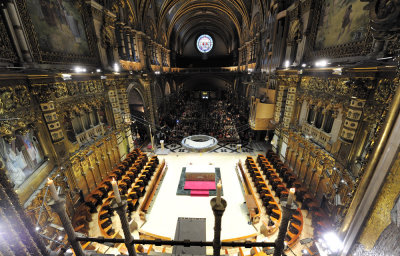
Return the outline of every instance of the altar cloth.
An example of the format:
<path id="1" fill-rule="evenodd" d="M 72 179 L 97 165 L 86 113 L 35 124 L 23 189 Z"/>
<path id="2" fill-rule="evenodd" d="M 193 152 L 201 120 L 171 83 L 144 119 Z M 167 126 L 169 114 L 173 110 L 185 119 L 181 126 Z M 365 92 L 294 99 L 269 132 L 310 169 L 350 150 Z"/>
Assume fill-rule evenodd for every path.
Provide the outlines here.
<path id="1" fill-rule="evenodd" d="M 185 184 L 184 189 L 195 190 L 215 190 L 216 188 L 215 181 L 186 181 Z"/>

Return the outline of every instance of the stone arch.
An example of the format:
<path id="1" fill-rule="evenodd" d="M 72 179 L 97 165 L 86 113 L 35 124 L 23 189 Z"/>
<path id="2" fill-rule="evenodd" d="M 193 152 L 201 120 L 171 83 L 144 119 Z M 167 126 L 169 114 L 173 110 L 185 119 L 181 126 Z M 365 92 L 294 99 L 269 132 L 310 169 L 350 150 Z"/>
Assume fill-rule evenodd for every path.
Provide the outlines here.
<path id="1" fill-rule="evenodd" d="M 139 133 L 141 139 L 144 140 L 148 135 L 148 124 L 151 123 L 151 114 L 147 95 L 143 86 L 140 82 L 135 81 L 129 84 L 127 88 L 128 102 L 131 116 L 132 124 L 131 128 L 132 130 L 132 134 L 136 134 Z"/>
<path id="2" fill-rule="evenodd" d="M 171 87 L 168 81 L 167 83 L 166 81 L 165 86 L 164 95 L 167 96 L 169 96 L 171 93 Z"/>
<path id="3" fill-rule="evenodd" d="M 175 93 L 177 91 L 176 84 L 175 80 L 173 80 L 171 86 L 172 84 L 172 89 Z"/>
<path id="4" fill-rule="evenodd" d="M 155 81 L 157 82 L 154 82 L 154 93 L 156 101 L 156 104 L 158 108 L 161 106 L 164 100 L 164 95 L 163 90 L 159 82 Z"/>

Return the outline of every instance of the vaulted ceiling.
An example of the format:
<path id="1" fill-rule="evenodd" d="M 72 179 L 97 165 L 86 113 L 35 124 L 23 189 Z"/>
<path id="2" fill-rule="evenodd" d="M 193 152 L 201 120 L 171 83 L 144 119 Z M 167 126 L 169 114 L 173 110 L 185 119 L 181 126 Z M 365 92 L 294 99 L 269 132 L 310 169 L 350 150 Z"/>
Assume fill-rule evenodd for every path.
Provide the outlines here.
<path id="1" fill-rule="evenodd" d="M 162 40 L 173 50 L 182 49 L 191 37 L 205 31 L 219 35 L 230 50 L 239 46 L 243 39 L 244 30 L 250 30 L 252 23 L 253 6 L 257 6 L 257 9 L 261 9 L 259 13 L 264 13 L 265 4 L 265 0 L 129 0 L 136 8 L 136 14 L 141 17 L 137 19 L 143 21 L 141 26 L 145 31 L 146 27 L 155 26 L 154 30 Z M 149 21 L 152 15 L 154 16 L 154 25 Z"/>

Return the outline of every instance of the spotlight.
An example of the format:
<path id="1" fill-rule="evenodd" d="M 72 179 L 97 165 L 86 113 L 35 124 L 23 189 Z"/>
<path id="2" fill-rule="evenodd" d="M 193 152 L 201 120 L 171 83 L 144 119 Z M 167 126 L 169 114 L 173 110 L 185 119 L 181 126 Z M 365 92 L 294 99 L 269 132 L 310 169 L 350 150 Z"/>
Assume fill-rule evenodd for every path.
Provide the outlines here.
<path id="1" fill-rule="evenodd" d="M 154 73 L 157 75 L 161 74 L 160 73 L 160 71 L 155 71 Z"/>
<path id="2" fill-rule="evenodd" d="M 37 225 L 35 228 L 36 231 L 39 231 L 40 229 L 39 225 L 38 227 Z"/>
<path id="3" fill-rule="evenodd" d="M 96 69 L 96 72 L 99 73 L 101 72 L 101 69 Z"/>
<path id="4" fill-rule="evenodd" d="M 304 63 L 300 66 L 305 67 L 306 67 L 306 64 Z"/>
<path id="5" fill-rule="evenodd" d="M 71 80 L 71 74 L 61 74 L 62 78 L 64 81 L 69 80 Z"/>
<path id="6" fill-rule="evenodd" d="M 74 71 L 77 73 L 83 73 L 87 71 L 86 68 L 80 67 L 81 66 L 76 66 L 75 68 L 74 66 Z"/>
<path id="7" fill-rule="evenodd" d="M 120 70 L 120 68 L 118 64 L 116 62 L 113 67 L 115 72 L 118 73 Z"/>
<path id="8" fill-rule="evenodd" d="M 333 232 L 328 232 L 323 235 L 323 238 L 328 248 L 331 252 L 336 253 L 340 251 L 343 247 L 343 244 L 339 237 Z"/>
<path id="9" fill-rule="evenodd" d="M 289 60 L 286 60 L 284 66 L 286 67 L 284 68 L 289 68 L 290 67 L 290 63 Z"/>
<path id="10" fill-rule="evenodd" d="M 332 74 L 337 75 L 342 75 L 342 70 L 344 69 L 340 68 L 337 68 L 333 69 L 333 70 Z"/>
<path id="11" fill-rule="evenodd" d="M 328 65 L 328 61 L 326 60 L 320 60 L 316 62 L 315 61 L 315 66 L 318 67 L 326 67 Z"/>

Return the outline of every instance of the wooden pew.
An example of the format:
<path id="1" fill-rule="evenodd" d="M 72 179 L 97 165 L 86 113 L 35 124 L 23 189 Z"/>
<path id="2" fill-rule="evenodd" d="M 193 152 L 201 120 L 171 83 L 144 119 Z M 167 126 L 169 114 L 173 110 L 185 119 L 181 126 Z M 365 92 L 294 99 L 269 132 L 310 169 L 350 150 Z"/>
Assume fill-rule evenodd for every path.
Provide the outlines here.
<path id="1" fill-rule="evenodd" d="M 161 180 L 164 175 L 165 171 L 165 160 L 163 160 L 156 172 L 155 177 L 149 187 L 148 193 L 147 193 L 141 206 L 140 209 L 141 212 L 147 213 L 148 210 L 150 206 L 150 204 L 153 198 L 157 188 L 160 183 Z"/>

